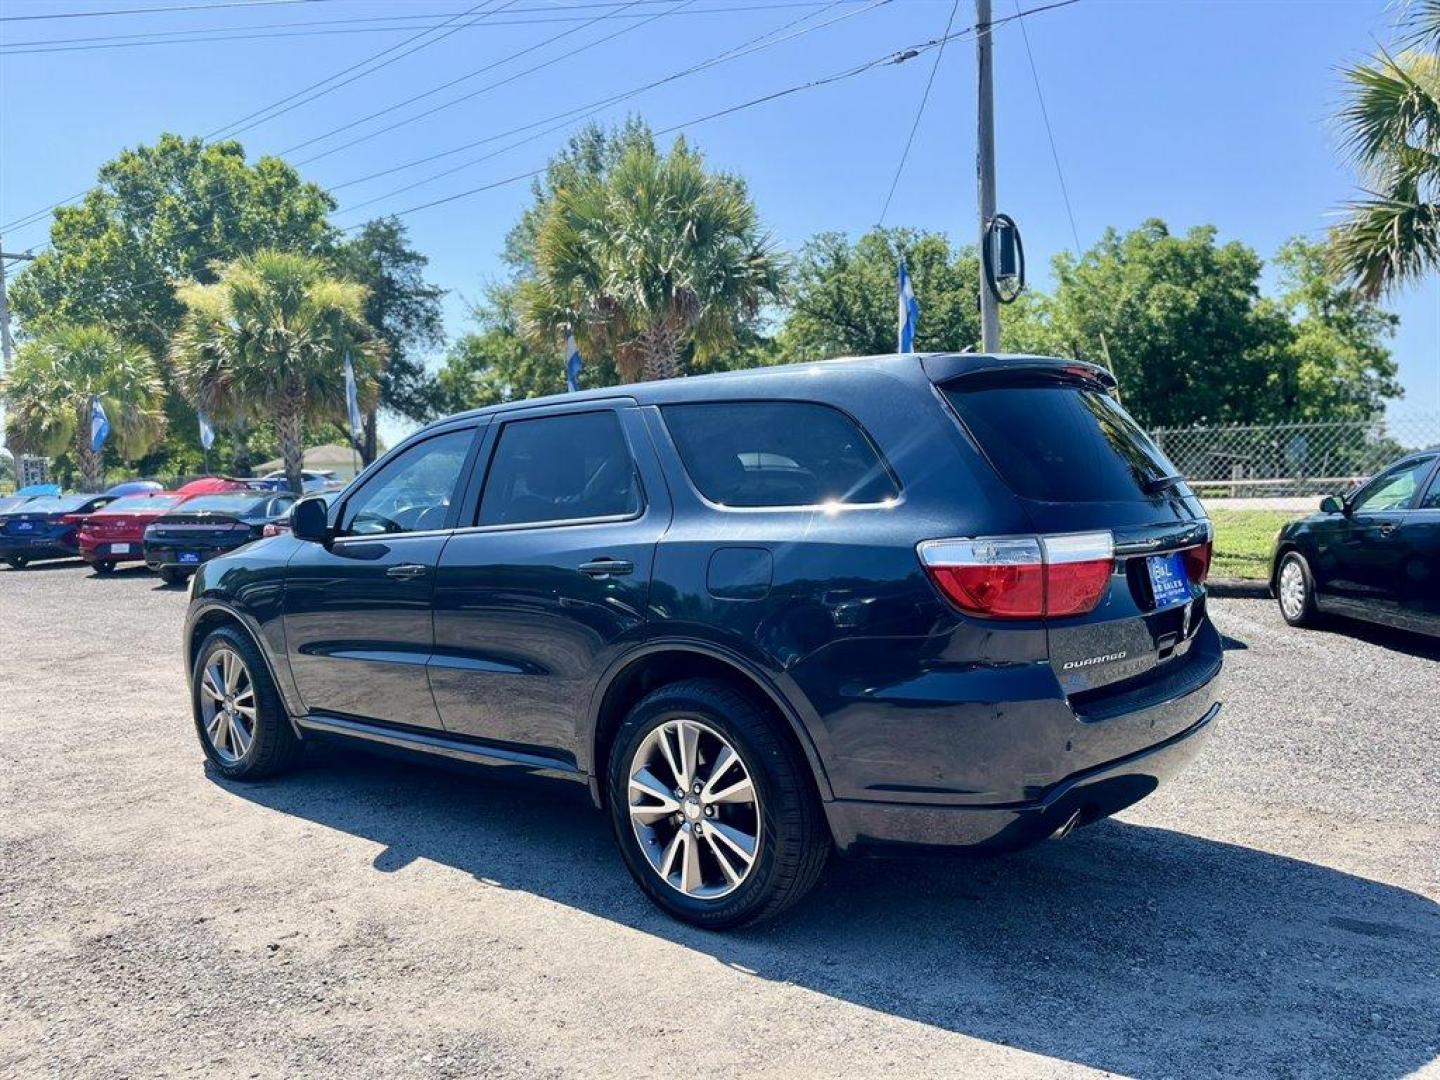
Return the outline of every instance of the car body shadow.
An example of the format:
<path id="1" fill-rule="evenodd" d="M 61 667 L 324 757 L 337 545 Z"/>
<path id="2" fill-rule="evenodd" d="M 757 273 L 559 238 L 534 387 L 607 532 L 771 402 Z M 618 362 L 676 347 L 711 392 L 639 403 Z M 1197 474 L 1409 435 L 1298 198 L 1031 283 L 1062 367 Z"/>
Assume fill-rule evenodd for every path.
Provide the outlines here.
<path id="1" fill-rule="evenodd" d="M 1310 632 L 1335 634 L 1364 641 L 1375 646 L 1421 659 L 1440 660 L 1440 638 L 1338 614 L 1325 613 L 1323 617 Z"/>
<path id="2" fill-rule="evenodd" d="M 382 844 L 375 870 L 391 873 L 420 858 L 456 868 L 494 886 L 529 892 L 678 943 L 759 978 L 790 983 L 896 1017 L 1089 1066 L 1140 1077 L 1271 1076 L 1402 1077 L 1440 1057 L 1440 1007 L 1435 960 L 1440 954 L 1440 906 L 1421 895 L 1318 865 L 1181 833 L 1109 820 L 1029 851 L 990 859 L 836 859 L 815 892 L 782 920 L 745 932 L 718 935 L 677 923 L 650 906 L 627 877 L 602 814 L 586 812 L 583 788 L 556 781 L 501 782 L 320 746 L 300 771 L 275 782 L 249 786 L 215 780 L 238 797 Z"/>

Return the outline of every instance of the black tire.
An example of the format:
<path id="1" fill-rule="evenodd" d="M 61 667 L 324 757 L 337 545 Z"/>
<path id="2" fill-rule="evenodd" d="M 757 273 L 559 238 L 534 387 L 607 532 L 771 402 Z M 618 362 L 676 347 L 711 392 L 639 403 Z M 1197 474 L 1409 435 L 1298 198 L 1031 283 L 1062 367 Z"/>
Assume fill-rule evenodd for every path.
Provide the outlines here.
<path id="1" fill-rule="evenodd" d="M 1276 596 L 1282 618 L 1290 625 L 1296 627 L 1312 627 L 1318 623 L 1320 615 L 1316 607 L 1314 579 L 1307 561 L 1298 551 L 1288 551 L 1282 558 L 1276 572 Z M 1283 589 L 1288 566 L 1298 570 L 1303 591 L 1298 606 L 1288 602 Z"/>
<path id="2" fill-rule="evenodd" d="M 619 729 L 607 767 L 608 804 L 613 830 L 627 868 L 648 897 L 671 916 L 703 928 L 717 930 L 748 926 L 776 916 L 802 898 L 819 880 L 831 850 L 831 840 L 805 759 L 770 714 L 745 695 L 723 682 L 696 678 L 658 688 L 635 705 Z M 648 735 L 661 724 L 680 717 L 695 718 L 724 735 L 741 759 L 760 797 L 759 842 L 754 866 L 734 891 L 714 900 L 691 897 L 668 884 L 650 864 L 630 822 L 628 790 L 631 761 Z"/>
<path id="3" fill-rule="evenodd" d="M 21 570 L 25 568 L 30 560 L 25 556 L 13 556 L 7 558 L 6 561 L 11 568 L 15 570 Z"/>
<path id="4" fill-rule="evenodd" d="M 168 585 L 176 585 L 184 583 L 189 575 L 186 571 L 172 567 L 161 567 L 159 571 L 160 576 L 163 582 Z"/>
<path id="5" fill-rule="evenodd" d="M 96 573 L 100 575 L 107 575 L 113 573 L 117 565 L 115 561 L 103 560 L 92 564 Z"/>
<path id="6" fill-rule="evenodd" d="M 244 781 L 262 780 L 282 773 L 294 765 L 302 748 L 264 660 L 249 635 L 236 627 L 226 626 L 213 631 L 202 643 L 191 675 L 192 711 L 202 749 L 216 770 L 229 779 Z M 241 656 L 253 685 L 256 714 L 252 739 L 246 752 L 237 761 L 227 761 L 215 747 L 206 731 L 202 703 L 201 679 L 209 660 L 219 649 L 228 649 Z"/>

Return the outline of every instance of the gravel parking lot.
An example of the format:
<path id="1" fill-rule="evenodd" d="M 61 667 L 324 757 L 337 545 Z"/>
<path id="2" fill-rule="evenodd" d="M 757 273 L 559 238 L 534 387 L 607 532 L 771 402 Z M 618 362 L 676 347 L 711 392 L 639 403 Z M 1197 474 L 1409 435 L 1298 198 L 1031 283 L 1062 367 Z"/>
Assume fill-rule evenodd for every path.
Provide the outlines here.
<path id="1" fill-rule="evenodd" d="M 1310 634 L 1286 629 L 1270 602 L 1228 599 L 1212 605 L 1228 645 L 1230 700 L 1220 730 L 1189 773 L 1124 815 L 1026 853 L 983 861 L 891 859 L 835 863 L 817 892 L 782 922 L 743 934 L 713 935 L 673 923 L 644 903 L 615 856 L 605 822 L 574 792 L 396 764 L 347 751 L 314 752 L 298 774 L 258 786 L 228 785 L 207 771 L 193 732 L 178 653 L 185 594 L 133 570 L 102 579 L 75 563 L 0 572 L 0 1068 L 3 1076 L 384 1076 L 787 1077 L 1236 1076 L 1393 1078 L 1440 1073 L 1440 644 L 1352 625 Z"/>

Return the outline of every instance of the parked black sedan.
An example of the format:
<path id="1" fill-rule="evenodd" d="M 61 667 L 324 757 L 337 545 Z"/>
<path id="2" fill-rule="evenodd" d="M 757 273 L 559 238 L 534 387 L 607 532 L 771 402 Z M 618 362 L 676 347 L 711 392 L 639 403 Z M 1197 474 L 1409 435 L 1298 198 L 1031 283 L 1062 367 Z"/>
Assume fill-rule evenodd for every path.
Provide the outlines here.
<path id="1" fill-rule="evenodd" d="M 14 569 L 21 569 L 32 561 L 51 559 L 66 559 L 78 557 L 77 531 L 82 518 L 116 499 L 114 495 L 74 494 L 57 496 L 42 496 L 24 501 L 0 516 L 0 557 Z"/>
<path id="2" fill-rule="evenodd" d="M 1321 613 L 1337 613 L 1440 637 L 1440 452 L 1439 448 L 1405 457 L 1347 496 L 1324 498 L 1319 513 L 1287 524 L 1278 535 L 1272 562 L 1271 587 L 1286 621 L 1295 626 L 1310 625 Z"/>
<path id="3" fill-rule="evenodd" d="M 197 497 L 151 524 L 144 533 L 144 553 L 146 565 L 159 572 L 165 581 L 172 584 L 185 580 L 203 562 L 261 537 L 265 526 L 288 512 L 297 497 L 294 493 L 246 490 Z"/>

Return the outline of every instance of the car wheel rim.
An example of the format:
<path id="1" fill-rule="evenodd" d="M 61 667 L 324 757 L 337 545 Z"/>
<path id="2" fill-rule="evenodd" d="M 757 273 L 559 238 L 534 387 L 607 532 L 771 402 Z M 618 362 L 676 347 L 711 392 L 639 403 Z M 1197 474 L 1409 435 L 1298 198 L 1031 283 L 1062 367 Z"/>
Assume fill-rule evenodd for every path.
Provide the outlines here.
<path id="1" fill-rule="evenodd" d="M 254 684 L 249 671 L 242 658 L 231 649 L 221 648 L 212 653 L 206 662 L 201 682 L 201 710 L 206 738 L 217 756 L 226 764 L 238 763 L 254 743 L 256 725 L 256 704 Z"/>
<path id="2" fill-rule="evenodd" d="M 1285 614 L 1292 618 L 1298 617 L 1303 611 L 1305 600 L 1305 584 L 1302 570 L 1298 562 L 1292 559 L 1286 562 L 1282 568 L 1280 579 L 1280 602 Z"/>
<path id="3" fill-rule="evenodd" d="M 731 744 L 715 729 L 691 717 L 665 721 L 645 737 L 631 760 L 628 781 L 628 810 L 634 834 L 653 871 L 669 887 L 693 899 L 712 900 L 727 896 L 747 880 L 759 853 L 761 810 L 757 791 L 746 766 Z"/>

